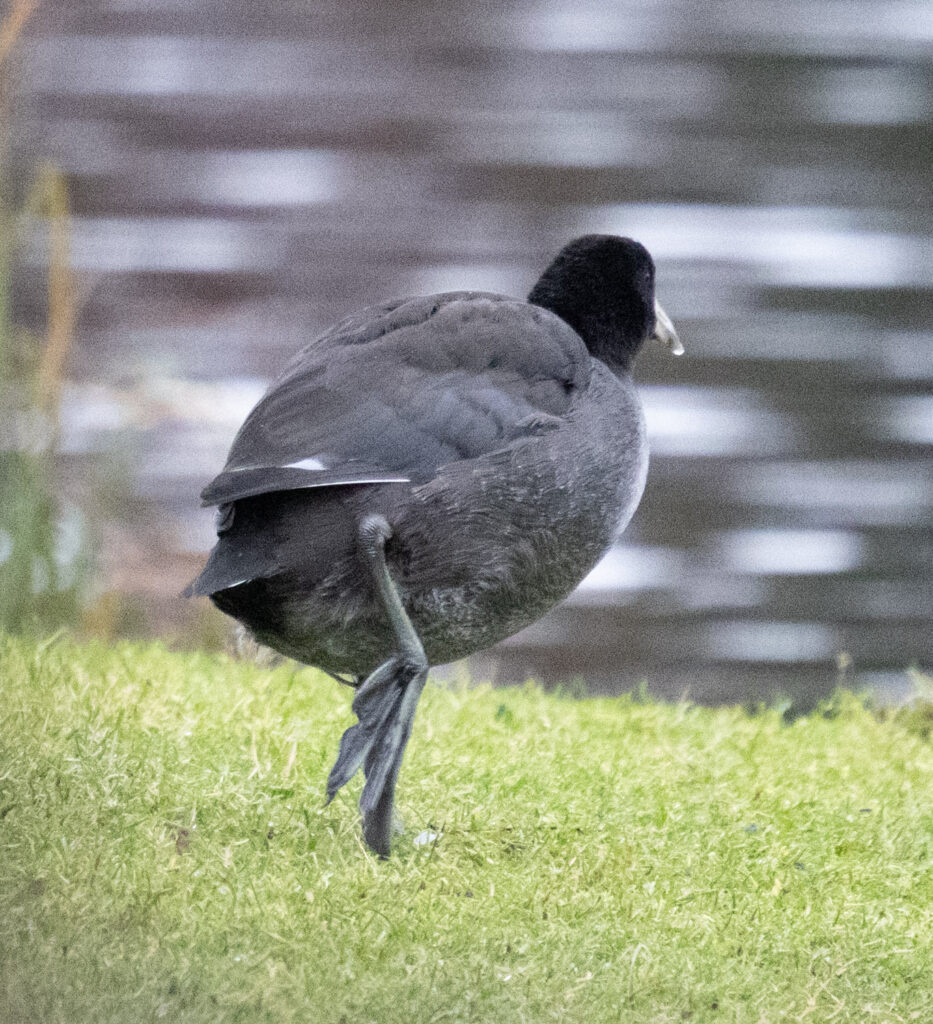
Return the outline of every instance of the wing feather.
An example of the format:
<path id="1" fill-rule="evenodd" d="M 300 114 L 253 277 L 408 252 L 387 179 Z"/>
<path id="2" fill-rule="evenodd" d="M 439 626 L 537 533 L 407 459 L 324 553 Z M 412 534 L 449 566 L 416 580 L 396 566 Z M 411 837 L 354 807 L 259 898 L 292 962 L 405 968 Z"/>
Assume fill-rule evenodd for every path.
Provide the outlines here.
<path id="1" fill-rule="evenodd" d="M 225 469 L 201 494 L 205 504 L 219 504 L 271 491 L 332 486 L 427 481 L 449 462 L 486 455 L 537 429 L 543 420 L 558 421 L 568 410 L 575 391 L 587 383 L 591 360 L 580 337 L 562 320 L 539 307 L 488 293 L 455 292 L 387 303 L 344 320 L 299 353 L 250 414 L 236 436 Z"/>

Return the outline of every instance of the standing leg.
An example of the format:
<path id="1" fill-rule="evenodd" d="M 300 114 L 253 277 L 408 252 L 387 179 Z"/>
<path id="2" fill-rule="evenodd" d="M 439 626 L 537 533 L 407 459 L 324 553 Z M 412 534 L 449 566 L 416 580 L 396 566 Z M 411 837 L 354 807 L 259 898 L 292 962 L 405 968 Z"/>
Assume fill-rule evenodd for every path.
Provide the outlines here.
<path id="1" fill-rule="evenodd" d="M 366 780 L 360 803 L 363 819 L 364 838 L 370 847 L 383 857 L 389 856 L 395 788 L 405 747 L 409 738 L 418 700 L 426 682 L 429 667 L 423 647 L 404 608 L 385 560 L 384 544 L 392 534 L 389 525 L 382 516 L 368 516 L 360 523 L 359 534 L 361 550 L 372 574 L 376 589 L 398 643 L 398 653 L 376 669 L 359 688 L 352 705 L 359 722 L 343 733 L 337 760 L 328 779 L 328 800 L 364 765 Z"/>

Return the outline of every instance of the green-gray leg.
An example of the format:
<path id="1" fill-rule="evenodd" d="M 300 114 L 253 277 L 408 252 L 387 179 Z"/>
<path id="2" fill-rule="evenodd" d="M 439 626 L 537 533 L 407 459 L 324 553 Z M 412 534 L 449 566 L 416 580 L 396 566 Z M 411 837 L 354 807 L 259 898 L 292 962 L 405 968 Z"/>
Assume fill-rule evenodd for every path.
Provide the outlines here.
<path id="1" fill-rule="evenodd" d="M 398 653 L 374 671 L 358 689 L 352 705 L 359 722 L 347 730 L 342 737 L 337 760 L 329 776 L 327 790 L 329 801 L 363 764 L 366 780 L 360 803 L 365 841 L 380 856 L 387 857 L 390 851 L 395 787 L 405 747 L 409 738 L 418 700 L 425 684 L 429 667 L 422 644 L 404 608 L 386 563 L 384 547 L 391 534 L 389 524 L 382 516 L 368 516 L 360 523 L 359 534 L 361 550 L 371 570 L 378 594 L 395 634 L 399 649 Z"/>

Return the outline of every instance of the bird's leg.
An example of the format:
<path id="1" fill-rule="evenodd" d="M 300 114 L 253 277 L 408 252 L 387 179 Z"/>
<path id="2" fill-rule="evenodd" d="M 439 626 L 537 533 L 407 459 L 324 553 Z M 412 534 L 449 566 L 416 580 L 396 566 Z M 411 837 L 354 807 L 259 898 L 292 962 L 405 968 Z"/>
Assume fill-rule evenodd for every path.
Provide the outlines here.
<path id="1" fill-rule="evenodd" d="M 343 734 L 337 760 L 329 776 L 327 789 L 329 801 L 363 764 L 366 780 L 360 803 L 363 819 L 364 839 L 374 851 L 384 857 L 389 855 L 395 786 L 419 698 L 425 684 L 429 667 L 422 644 L 405 610 L 386 563 L 384 548 L 392 530 L 382 516 L 365 517 L 358 528 L 361 550 L 372 574 L 378 595 L 392 627 L 398 646 L 398 653 L 376 669 L 358 689 L 352 705 L 359 721 Z"/>

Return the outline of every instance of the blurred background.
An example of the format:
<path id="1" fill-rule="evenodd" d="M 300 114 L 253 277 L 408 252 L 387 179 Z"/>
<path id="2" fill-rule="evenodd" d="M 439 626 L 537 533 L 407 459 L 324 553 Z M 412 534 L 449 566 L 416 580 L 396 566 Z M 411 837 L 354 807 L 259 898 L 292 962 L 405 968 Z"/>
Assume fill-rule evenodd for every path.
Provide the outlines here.
<path id="1" fill-rule="evenodd" d="M 14 0 L 2 10 L 0 118 L 0 621 L 11 628 L 50 628 L 65 622 L 102 636 L 156 635 L 183 646 L 222 644 L 228 622 L 203 603 L 177 598 L 213 543 L 212 512 L 198 509 L 198 490 L 220 469 L 237 426 L 288 356 L 339 316 L 390 296 L 469 287 L 524 296 L 552 254 L 573 235 L 596 230 L 634 236 L 650 248 L 658 267 L 658 293 L 688 348 L 682 360 L 646 350 L 637 367 L 654 451 L 646 495 L 622 542 L 561 608 L 471 665 L 473 674 L 505 682 L 531 677 L 613 693 L 644 683 L 653 695 L 708 701 L 817 700 L 841 680 L 896 695 L 907 686 L 905 667 L 933 663 L 933 394 L 933 62 L 933 7 L 925 0 L 639 0 L 505 0 L 496 4 L 382 0 Z"/>

